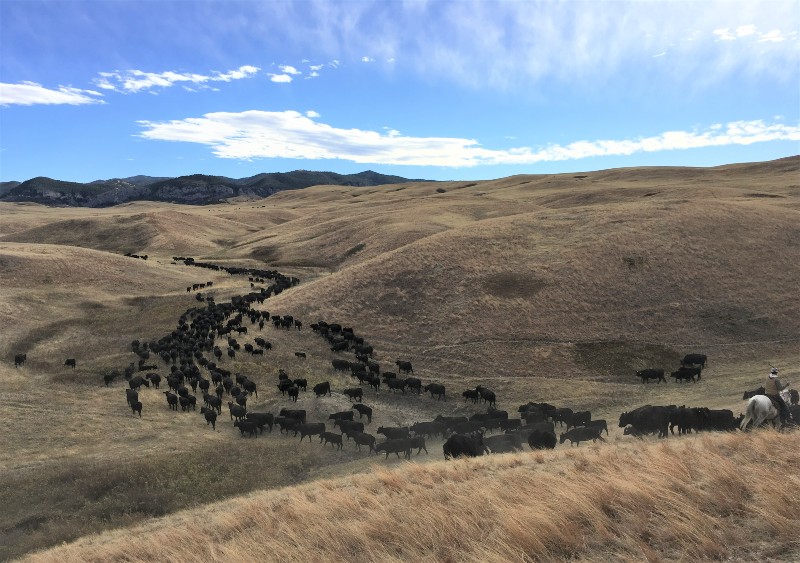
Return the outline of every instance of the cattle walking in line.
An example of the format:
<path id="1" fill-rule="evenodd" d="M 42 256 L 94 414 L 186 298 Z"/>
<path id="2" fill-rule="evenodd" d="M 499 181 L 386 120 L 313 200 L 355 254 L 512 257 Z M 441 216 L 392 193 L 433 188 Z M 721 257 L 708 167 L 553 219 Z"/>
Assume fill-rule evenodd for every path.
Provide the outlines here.
<path id="1" fill-rule="evenodd" d="M 65 367 L 69 367 L 74 369 L 76 366 L 76 360 L 73 358 L 69 358 L 65 360 L 64 365 Z"/>

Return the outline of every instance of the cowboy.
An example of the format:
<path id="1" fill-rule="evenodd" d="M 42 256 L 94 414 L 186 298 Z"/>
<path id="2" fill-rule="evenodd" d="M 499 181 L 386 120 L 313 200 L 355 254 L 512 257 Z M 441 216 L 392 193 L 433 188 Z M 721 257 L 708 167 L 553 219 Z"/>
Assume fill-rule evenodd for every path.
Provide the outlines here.
<path id="1" fill-rule="evenodd" d="M 779 408 L 781 424 L 786 425 L 787 421 L 792 419 L 791 414 L 785 402 L 779 393 L 788 387 L 790 382 L 782 383 L 778 376 L 778 369 L 773 367 L 770 371 L 768 378 L 764 386 L 764 394 L 771 399 L 773 403 Z"/>

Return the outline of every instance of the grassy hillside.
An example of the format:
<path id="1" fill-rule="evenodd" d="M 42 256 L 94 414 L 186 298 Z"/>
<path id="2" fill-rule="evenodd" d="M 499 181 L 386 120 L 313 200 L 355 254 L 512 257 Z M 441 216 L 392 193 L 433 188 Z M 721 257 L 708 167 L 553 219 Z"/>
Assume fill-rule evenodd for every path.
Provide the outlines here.
<path id="1" fill-rule="evenodd" d="M 795 468 L 800 461 L 800 437 L 767 433 L 691 438 L 675 443 L 617 446 L 602 445 L 542 453 L 511 454 L 467 461 L 408 464 L 392 470 L 376 466 L 367 474 L 320 480 L 301 486 L 250 495 L 160 519 L 138 526 L 87 538 L 25 559 L 32 562 L 69 561 L 323 561 L 346 560 L 416 561 L 523 561 L 540 560 L 621 561 L 754 560 L 796 561 L 800 556 L 797 486 L 800 482 Z"/>
<path id="2" fill-rule="evenodd" d="M 312 384 L 329 380 L 335 393 L 322 399 L 303 392 L 296 407 L 309 410 L 309 420 L 326 420 L 329 413 L 351 408 L 341 390 L 356 381 L 331 369 L 332 351 L 307 327 L 320 318 L 351 325 L 374 346 L 383 371 L 393 370 L 396 358 L 411 359 L 417 377 L 446 384 L 448 401 L 369 390 L 363 400 L 376 410 L 370 433 L 382 425 L 405 425 L 443 414 L 471 415 L 485 408 L 461 401 L 460 392 L 482 383 L 497 391 L 498 407 L 512 411 L 526 401 L 544 401 L 591 412 L 614 425 L 622 411 L 644 404 L 673 404 L 742 410 L 741 392 L 759 385 L 769 363 L 780 366 L 788 380 L 799 381 L 800 302 L 796 299 L 800 267 L 800 158 L 711 169 L 627 169 L 559 175 L 519 176 L 484 182 L 410 183 L 363 188 L 324 186 L 282 193 L 258 202 L 198 207 L 139 202 L 106 209 L 52 209 L 33 204 L 0 204 L 0 322 L 9 329 L 0 332 L 0 414 L 5 428 L 0 470 L 0 559 L 241 494 L 319 479 L 372 472 L 375 461 L 348 444 L 341 452 L 275 433 L 254 439 L 241 438 L 224 411 L 214 432 L 199 414 L 169 412 L 160 390 L 142 389 L 143 416 L 134 418 L 124 401 L 124 381 L 102 386 L 102 375 L 138 359 L 129 351 L 132 339 L 155 340 L 175 329 L 179 315 L 200 304 L 186 286 L 213 280 L 211 294 L 219 303 L 252 290 L 248 279 L 173 263 L 175 254 L 222 264 L 277 269 L 303 282 L 259 307 L 273 314 L 292 314 L 306 324 L 301 332 L 251 327 L 242 344 L 260 335 L 274 344 L 263 359 L 242 354 L 220 364 L 257 382 L 260 396 L 247 404 L 251 410 L 275 412 L 291 404 L 275 390 L 279 368 Z M 707 352 L 711 363 L 698 384 L 643 385 L 631 374 L 644 367 L 674 368 L 686 352 Z M 612 427 L 608 450 L 630 447 L 631 439 Z M 432 441 L 424 461 L 438 460 L 442 441 Z M 29 362 L 15 370 L 12 357 L 27 352 Z M 150 255 L 147 261 L 121 256 L 126 252 Z M 64 368 L 64 358 L 77 358 L 77 369 Z M 165 375 L 170 367 L 157 359 L 158 371 Z"/>

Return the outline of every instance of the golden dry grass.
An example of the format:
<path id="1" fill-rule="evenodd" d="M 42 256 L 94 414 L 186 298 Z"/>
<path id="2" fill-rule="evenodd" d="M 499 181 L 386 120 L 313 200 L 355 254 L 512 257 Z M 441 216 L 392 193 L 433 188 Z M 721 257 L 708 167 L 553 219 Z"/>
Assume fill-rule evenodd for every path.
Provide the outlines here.
<path id="1" fill-rule="evenodd" d="M 265 302 L 263 309 L 278 314 L 292 314 L 309 324 L 320 318 L 351 325 L 376 347 L 376 358 L 386 371 L 398 357 L 413 360 L 416 376 L 447 385 L 449 401 L 368 392 L 364 399 L 377 412 L 372 426 L 408 424 L 443 413 L 469 415 L 480 408 L 459 400 L 461 390 L 485 383 L 498 393 L 498 407 L 513 410 L 524 401 L 547 401 L 592 413 L 613 423 L 622 411 L 644 404 L 684 404 L 742 411 L 741 392 L 758 385 L 769 362 L 781 366 L 790 381 L 800 378 L 800 301 L 796 298 L 800 267 L 800 158 L 715 169 L 630 169 L 543 176 L 517 176 L 489 182 L 426 183 L 366 188 L 324 186 L 280 194 L 261 201 L 199 207 L 140 202 L 107 209 L 55 209 L 29 204 L 0 204 L 0 358 L 0 417 L 5 423 L 0 466 L 0 558 L 254 490 L 371 471 L 373 461 L 349 448 L 340 453 L 274 435 L 256 440 L 241 439 L 223 415 L 214 433 L 197 414 L 170 413 L 158 391 L 142 390 L 143 419 L 133 418 L 123 401 L 122 382 L 103 388 L 101 374 L 134 360 L 128 345 L 133 339 L 154 340 L 174 329 L 179 314 L 199 303 L 184 289 L 191 283 L 213 281 L 218 302 L 251 290 L 246 280 L 172 263 L 171 256 L 184 255 L 223 264 L 273 268 L 301 278 L 303 284 Z M 312 383 L 330 379 L 336 391 L 354 382 L 330 370 L 331 353 L 323 340 L 307 331 L 289 333 L 266 327 L 263 336 L 274 343 L 274 351 L 258 361 L 241 355 L 223 366 L 249 375 L 265 392 L 252 408 L 275 412 L 288 403 L 273 389 L 279 367 Z M 650 366 L 674 367 L 682 353 L 707 352 L 711 362 L 700 384 L 641 385 L 631 371 Z M 350 405 L 341 394 L 317 400 L 307 393 L 297 403 L 316 421 Z M 28 364 L 14 370 L 13 354 L 28 352 Z M 612 428 L 611 444 L 625 447 L 630 441 Z M 121 256 L 124 251 L 150 255 L 147 262 Z M 78 358 L 75 371 L 62 367 L 66 357 Z M 304 362 L 294 357 L 299 349 L 309 354 Z M 208 470 L 185 473 L 197 464 Z"/>
<path id="2" fill-rule="evenodd" d="M 377 466 L 369 473 L 254 494 L 156 520 L 140 526 L 93 536 L 24 559 L 31 562 L 110 561 L 322 561 L 345 560 L 384 561 L 687 561 L 710 560 L 749 561 L 796 561 L 800 554 L 800 500 L 796 494 L 800 481 L 800 436 L 761 431 L 751 434 L 705 436 L 678 442 L 625 447 L 602 446 L 420 465 L 411 462 L 393 470 Z"/>

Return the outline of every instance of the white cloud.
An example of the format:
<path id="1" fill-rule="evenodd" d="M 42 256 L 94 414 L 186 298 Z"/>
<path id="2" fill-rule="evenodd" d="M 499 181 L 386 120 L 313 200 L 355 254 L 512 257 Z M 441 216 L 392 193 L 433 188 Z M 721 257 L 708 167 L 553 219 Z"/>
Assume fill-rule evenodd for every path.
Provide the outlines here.
<path id="1" fill-rule="evenodd" d="M 312 65 L 309 67 L 311 71 L 318 71 L 322 69 L 324 65 L 320 65 Z"/>
<path id="2" fill-rule="evenodd" d="M 282 73 L 292 75 L 297 75 L 302 73 L 295 68 L 295 67 L 287 65 L 281 65 L 279 67 Z"/>
<path id="3" fill-rule="evenodd" d="M 306 112 L 305 115 L 310 118 L 316 118 L 320 117 L 320 114 L 318 112 L 311 110 L 310 110 Z"/>
<path id="4" fill-rule="evenodd" d="M 22 82 L 17 84 L 0 83 L 0 106 L 17 105 L 71 105 L 102 104 L 106 102 L 98 98 L 103 94 L 93 90 L 84 90 L 60 85 L 56 90 L 46 88 L 34 82 Z"/>
<path id="5" fill-rule="evenodd" d="M 315 71 L 312 71 L 309 75 L 304 78 L 312 78 L 319 77 L 319 73 Z"/>
<path id="6" fill-rule="evenodd" d="M 775 29 L 760 35 L 758 42 L 782 42 L 786 40 L 781 31 L 777 29 Z"/>
<path id="7" fill-rule="evenodd" d="M 645 152 L 656 152 L 728 145 L 743 145 L 771 141 L 800 141 L 800 126 L 792 126 L 755 120 L 713 125 L 704 130 L 665 132 L 654 136 L 623 140 L 576 141 L 565 145 L 552 144 L 541 148 L 520 147 L 502 150 L 484 148 L 474 139 L 438 137 L 416 137 L 404 136 L 387 127 L 387 133 L 356 129 L 342 129 L 312 120 L 310 115 L 294 111 L 274 112 L 252 110 L 240 113 L 209 113 L 202 117 L 164 122 L 139 121 L 143 130 L 141 137 L 156 140 L 188 142 L 209 145 L 217 157 L 245 160 L 260 158 L 341 159 L 358 163 L 452 167 L 505 164 L 529 165 L 541 162 L 572 160 L 601 156 L 624 156 Z"/>
<path id="8" fill-rule="evenodd" d="M 664 51 L 652 56 L 654 57 L 652 58 L 657 58 L 662 57 L 666 55 L 666 51 Z"/>
<path id="9" fill-rule="evenodd" d="M 722 28 L 718 29 L 714 29 L 712 33 L 717 36 L 717 41 L 731 41 L 736 39 L 736 35 L 731 32 L 729 28 Z"/>
<path id="10" fill-rule="evenodd" d="M 271 82 L 282 83 L 289 83 L 293 81 L 292 77 L 286 74 L 269 74 Z"/>
<path id="11" fill-rule="evenodd" d="M 363 56 L 361 59 L 362 62 L 374 62 L 374 59 L 370 57 L 366 56 Z"/>
<path id="12" fill-rule="evenodd" d="M 736 32 L 737 37 L 745 37 L 756 33 L 756 26 L 752 24 L 742 25 L 737 27 Z"/>
<path id="13" fill-rule="evenodd" d="M 99 78 L 94 79 L 94 84 L 101 89 L 132 93 L 151 90 L 155 88 L 165 88 L 170 87 L 178 83 L 200 85 L 212 82 L 229 82 L 254 76 L 260 69 L 254 66 L 246 65 L 224 73 L 220 72 L 214 72 L 208 75 L 170 71 L 155 73 L 138 70 L 130 70 L 99 73 Z"/>

